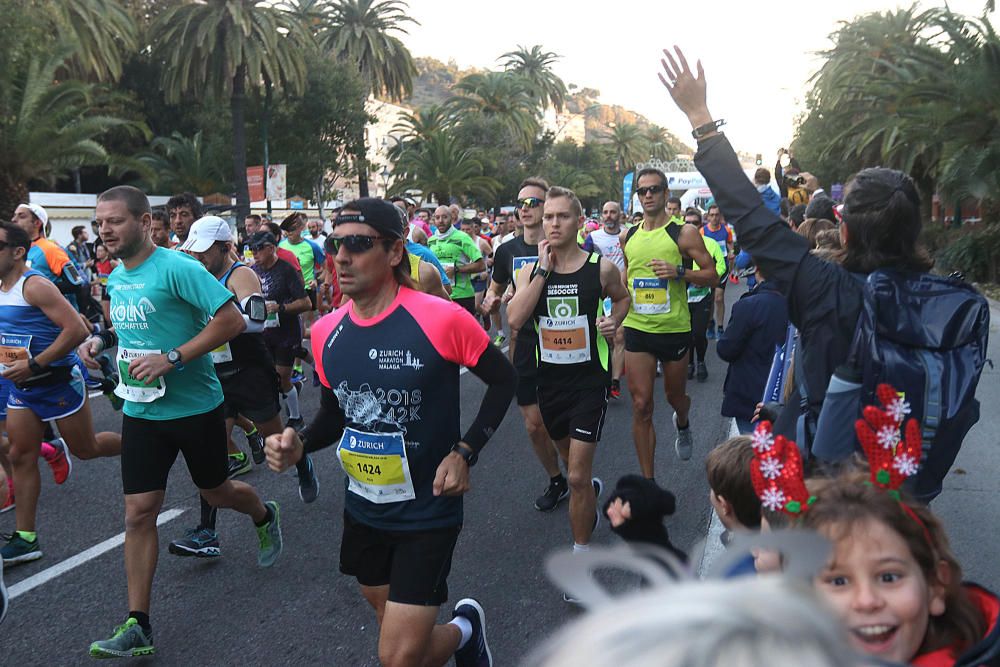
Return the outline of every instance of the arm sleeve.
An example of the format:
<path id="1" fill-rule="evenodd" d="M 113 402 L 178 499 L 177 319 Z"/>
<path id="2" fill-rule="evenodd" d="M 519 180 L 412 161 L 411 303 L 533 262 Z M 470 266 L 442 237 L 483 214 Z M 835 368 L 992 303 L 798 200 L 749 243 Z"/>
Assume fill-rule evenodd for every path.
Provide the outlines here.
<path id="1" fill-rule="evenodd" d="M 808 241 L 791 230 L 785 222 L 764 205 L 760 195 L 741 169 L 736 155 L 725 136 L 719 135 L 702 141 L 694 162 L 704 176 L 726 218 L 733 223 L 742 246 L 751 254 L 763 273 L 787 294 L 795 278 L 804 257 L 808 257 Z"/>
<path id="2" fill-rule="evenodd" d="M 478 363 L 469 370 L 488 385 L 475 419 L 462 440 L 478 453 L 484 448 L 488 440 L 500 425 L 507 411 L 515 392 L 516 382 L 516 372 L 506 356 L 495 345 L 488 345 L 485 351 L 480 355 Z"/>
<path id="3" fill-rule="evenodd" d="M 345 416 L 337 398 L 330 388 L 321 386 L 320 407 L 312 421 L 302 433 L 305 452 L 310 453 L 326 447 L 338 441 L 342 435 L 346 422 Z"/>

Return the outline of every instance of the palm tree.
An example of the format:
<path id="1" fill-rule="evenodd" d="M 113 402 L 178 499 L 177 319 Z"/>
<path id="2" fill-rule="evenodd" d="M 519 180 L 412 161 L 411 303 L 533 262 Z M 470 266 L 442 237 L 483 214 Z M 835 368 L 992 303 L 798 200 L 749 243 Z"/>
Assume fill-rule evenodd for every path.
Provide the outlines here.
<path id="1" fill-rule="evenodd" d="M 138 130 L 140 125 L 115 117 L 93 112 L 103 104 L 103 92 L 97 85 L 74 80 L 56 81 L 56 74 L 75 50 L 73 45 L 59 47 L 44 59 L 34 58 L 18 71 L 4 71 L 0 77 L 0 219 L 9 219 L 16 205 L 28 200 L 28 181 L 39 180 L 51 185 L 70 170 L 83 166 L 104 164 L 109 156 L 99 139 L 114 128 Z"/>
<path id="2" fill-rule="evenodd" d="M 114 81 L 121 77 L 123 63 L 122 54 L 131 54 L 138 50 L 138 33 L 136 25 L 128 11 L 116 0 L 46 0 L 42 2 L 26 3 L 26 10 L 32 14 L 32 20 L 59 36 L 60 40 L 75 47 L 71 56 L 62 69 L 75 78 L 96 79 L 102 81 Z"/>
<path id="3" fill-rule="evenodd" d="M 232 114 L 233 134 L 233 180 L 236 186 L 236 204 L 241 217 L 249 214 L 250 202 L 246 176 L 245 96 L 248 88 L 278 86 L 300 95 L 306 84 L 305 54 L 313 39 L 301 22 L 285 10 L 253 0 L 205 0 L 201 2 L 174 5 L 158 16 L 153 26 L 153 33 L 158 36 L 157 49 L 164 62 L 162 84 L 167 103 L 177 103 L 186 95 L 205 95 L 229 101 Z"/>
<path id="4" fill-rule="evenodd" d="M 654 125 L 649 125 L 643 132 L 643 138 L 646 144 L 646 150 L 651 157 L 667 160 L 672 159 L 677 153 L 673 146 L 673 139 L 669 132 L 660 126 Z"/>
<path id="5" fill-rule="evenodd" d="M 437 133 L 452 127 L 455 119 L 448 109 L 440 105 L 433 104 L 412 112 L 402 114 L 399 121 L 394 125 L 391 132 L 395 135 L 397 143 L 388 152 L 387 158 L 391 161 L 396 161 L 404 150 L 415 147 L 419 147 L 426 141 Z"/>
<path id="6" fill-rule="evenodd" d="M 401 0 L 337 0 L 326 7 L 325 17 L 318 37 L 324 49 L 333 56 L 347 63 L 355 64 L 366 87 L 366 94 L 384 95 L 394 101 L 405 99 L 412 93 L 413 80 L 417 72 L 412 56 L 401 40 L 392 33 L 406 34 L 405 24 L 418 22 L 407 14 L 408 5 Z M 365 140 L 363 132 L 358 139 L 357 163 L 360 196 L 368 196 L 368 184 Z"/>
<path id="7" fill-rule="evenodd" d="M 394 193 L 416 190 L 426 194 L 432 194 L 438 203 L 447 204 L 451 198 L 471 194 L 492 197 L 501 184 L 494 179 L 483 175 L 483 165 L 477 158 L 475 149 L 463 147 L 450 132 L 439 130 L 427 137 L 422 146 L 403 151 L 395 165 L 397 178 L 391 190 Z"/>
<path id="8" fill-rule="evenodd" d="M 191 138 L 175 131 L 168 137 L 158 137 L 153 140 L 148 151 L 136 156 L 133 166 L 142 175 L 142 187 L 163 192 L 191 192 L 204 195 L 228 190 L 230 186 L 225 176 L 225 161 L 219 153 L 219 146 L 205 140 L 201 131 L 196 132 Z"/>
<path id="9" fill-rule="evenodd" d="M 636 124 L 623 123 L 611 126 L 611 131 L 602 134 L 601 138 L 608 142 L 616 159 L 618 173 L 624 173 L 632 170 L 637 162 L 643 157 L 644 141 L 642 131 Z"/>
<path id="10" fill-rule="evenodd" d="M 516 50 L 505 53 L 499 57 L 505 70 L 521 76 L 528 81 L 531 91 L 542 107 L 549 103 L 557 111 L 562 112 L 567 94 L 565 83 L 551 69 L 553 63 L 559 59 L 558 54 L 543 51 L 540 45 L 533 46 L 529 49 L 519 45 Z"/>
<path id="11" fill-rule="evenodd" d="M 528 148 L 539 132 L 538 110 L 524 78 L 507 72 L 486 72 L 470 74 L 464 77 L 452 87 L 457 95 L 448 100 L 447 105 L 458 113 L 475 113 L 501 120 L 504 126 Z"/>

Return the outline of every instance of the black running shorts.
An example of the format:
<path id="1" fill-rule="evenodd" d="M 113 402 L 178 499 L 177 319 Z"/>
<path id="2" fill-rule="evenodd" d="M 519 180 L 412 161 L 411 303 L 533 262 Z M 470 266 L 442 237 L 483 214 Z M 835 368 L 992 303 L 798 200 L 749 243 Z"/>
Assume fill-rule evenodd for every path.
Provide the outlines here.
<path id="1" fill-rule="evenodd" d="M 396 603 L 426 606 L 439 606 L 448 600 L 447 578 L 451 568 L 452 556 L 462 525 L 419 531 L 388 531 L 375 528 L 355 520 L 345 510 L 343 533 L 340 556 L 340 572 L 355 577 L 362 586 L 389 586 L 388 599 Z"/>
<path id="2" fill-rule="evenodd" d="M 206 413 L 172 420 L 153 420 L 123 416 L 121 464 L 123 488 L 125 495 L 165 490 L 169 473 L 178 453 L 182 453 L 192 479 L 199 489 L 212 489 L 224 483 L 228 477 L 227 442 L 223 404 Z"/>
<path id="3" fill-rule="evenodd" d="M 650 354 L 663 363 L 675 362 L 684 359 L 691 347 L 691 332 L 675 333 L 648 333 L 629 327 L 624 327 L 625 351 Z"/>
<path id="4" fill-rule="evenodd" d="M 538 387 L 538 404 L 544 425 L 552 440 L 557 441 L 568 437 L 579 441 L 595 443 L 600 440 L 609 399 L 609 387 L 603 387 L 572 389 L 564 386 L 550 387 Z"/>
<path id="5" fill-rule="evenodd" d="M 265 342 L 273 360 L 276 366 L 293 367 L 296 356 L 296 352 L 301 346 L 295 343 L 287 344 L 279 344 L 269 341 L 265 337 Z"/>
<path id="6" fill-rule="evenodd" d="M 518 406 L 525 406 L 536 405 L 538 401 L 536 381 L 533 375 L 527 377 L 519 374 L 517 379 L 516 390 L 516 400 Z"/>
<path id="7" fill-rule="evenodd" d="M 225 418 L 234 419 L 241 414 L 256 424 L 265 423 L 280 413 L 280 406 L 278 398 L 279 390 L 279 378 L 273 367 L 252 366 L 242 369 L 232 376 L 220 377 L 224 396 Z"/>

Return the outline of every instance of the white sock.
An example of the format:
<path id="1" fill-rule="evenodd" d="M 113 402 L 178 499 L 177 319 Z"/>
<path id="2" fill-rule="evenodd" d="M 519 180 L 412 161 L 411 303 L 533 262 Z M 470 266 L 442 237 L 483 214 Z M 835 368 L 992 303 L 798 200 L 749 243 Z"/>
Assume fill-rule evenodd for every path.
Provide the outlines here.
<path id="1" fill-rule="evenodd" d="M 297 388 L 293 385 L 290 391 L 285 394 L 285 398 L 288 409 L 289 417 L 291 419 L 296 419 L 301 418 L 298 392 Z"/>
<path id="2" fill-rule="evenodd" d="M 573 553 L 590 552 L 590 547 L 589 543 L 587 544 L 582 544 L 574 543 L 573 548 Z"/>
<path id="3" fill-rule="evenodd" d="M 448 623 L 456 626 L 460 630 L 461 638 L 457 649 L 462 649 L 471 638 L 473 629 L 470 620 L 463 616 L 456 616 Z"/>

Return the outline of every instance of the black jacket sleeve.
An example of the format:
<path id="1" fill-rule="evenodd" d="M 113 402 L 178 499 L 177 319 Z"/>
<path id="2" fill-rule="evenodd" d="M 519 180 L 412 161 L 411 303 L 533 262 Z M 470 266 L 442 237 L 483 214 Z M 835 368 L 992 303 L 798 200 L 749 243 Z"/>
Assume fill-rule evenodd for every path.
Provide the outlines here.
<path id="1" fill-rule="evenodd" d="M 337 442 L 343 433 L 346 422 L 345 416 L 335 395 L 331 389 L 325 386 L 321 388 L 320 407 L 312 421 L 301 434 L 306 454 L 326 447 Z"/>
<path id="2" fill-rule="evenodd" d="M 486 383 L 488 387 L 482 400 L 478 414 L 462 440 L 478 453 L 485 447 L 486 443 L 500 425 L 507 411 L 515 392 L 516 384 L 516 372 L 507 357 L 494 345 L 488 344 L 477 363 L 470 371 Z"/>

